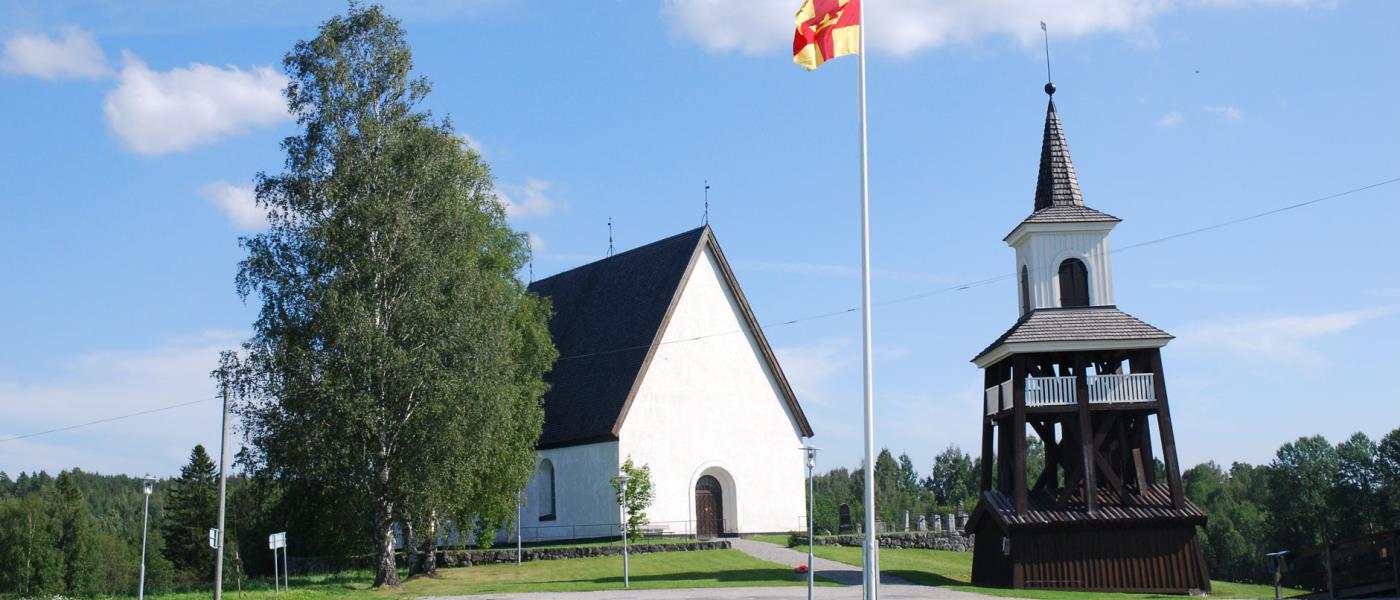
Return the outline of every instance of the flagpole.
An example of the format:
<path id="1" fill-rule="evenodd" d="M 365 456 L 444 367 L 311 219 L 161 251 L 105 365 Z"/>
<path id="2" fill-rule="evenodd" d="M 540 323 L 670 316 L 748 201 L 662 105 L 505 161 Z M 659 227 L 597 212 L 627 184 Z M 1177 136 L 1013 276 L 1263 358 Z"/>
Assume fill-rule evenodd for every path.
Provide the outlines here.
<path id="1" fill-rule="evenodd" d="M 860 19 L 859 50 L 860 175 L 861 196 L 860 200 L 862 253 L 861 262 L 862 287 L 863 371 L 865 467 L 864 474 L 865 540 L 863 551 L 864 600 L 877 600 L 879 581 L 878 554 L 875 527 L 874 469 L 875 465 L 874 441 L 873 388 L 872 362 L 870 253 L 866 105 L 866 44 L 868 15 L 862 2 Z"/>

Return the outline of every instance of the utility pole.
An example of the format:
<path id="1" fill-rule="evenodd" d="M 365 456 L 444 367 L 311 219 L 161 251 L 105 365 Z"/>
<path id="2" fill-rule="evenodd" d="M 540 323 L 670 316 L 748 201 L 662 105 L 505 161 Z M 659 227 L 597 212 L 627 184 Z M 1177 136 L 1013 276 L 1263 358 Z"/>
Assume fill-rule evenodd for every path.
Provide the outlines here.
<path id="1" fill-rule="evenodd" d="M 225 379 L 222 384 L 221 445 L 219 475 L 219 498 L 217 518 L 218 538 L 215 571 L 216 586 L 214 592 L 214 600 L 222 600 L 222 594 L 224 549 L 226 539 L 225 526 L 227 454 L 229 385 Z"/>

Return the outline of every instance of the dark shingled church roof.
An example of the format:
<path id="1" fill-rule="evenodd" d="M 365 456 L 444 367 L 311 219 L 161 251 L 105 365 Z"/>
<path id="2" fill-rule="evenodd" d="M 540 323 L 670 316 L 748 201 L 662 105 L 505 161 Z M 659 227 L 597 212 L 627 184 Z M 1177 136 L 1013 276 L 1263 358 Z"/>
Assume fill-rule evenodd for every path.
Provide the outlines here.
<path id="1" fill-rule="evenodd" d="M 660 339 L 673 305 L 702 247 L 709 244 L 743 309 L 765 355 L 805 434 L 811 436 L 810 428 L 749 309 L 707 225 L 670 237 L 531 283 L 528 289 L 552 300 L 554 312 L 548 326 L 560 357 L 544 380 L 551 386 L 544 398 L 545 418 L 539 448 L 567 446 L 614 439 L 654 347 Z"/>
<path id="2" fill-rule="evenodd" d="M 1171 340 L 1173 336 L 1118 309 L 1114 306 L 1093 306 L 1066 308 L 1042 308 L 1031 311 L 1022 317 L 1009 329 L 974 358 L 974 362 L 1005 344 L 1036 342 L 1108 341 L 1135 340 Z"/>
<path id="3" fill-rule="evenodd" d="M 1035 490 L 1028 494 L 1028 509 L 1024 514 L 1016 515 L 1014 500 L 1009 494 L 994 490 L 983 492 L 982 497 L 970 518 L 966 532 L 973 533 L 981 518 L 991 517 L 1004 532 L 1010 528 L 1033 527 L 1050 527 L 1075 523 L 1096 522 L 1120 526 L 1133 522 L 1182 522 L 1200 525 L 1206 522 L 1206 515 L 1188 499 L 1180 509 L 1172 508 L 1169 487 L 1164 484 L 1147 485 L 1142 494 L 1127 502 L 1111 489 L 1100 487 L 1098 493 L 1098 510 L 1092 514 L 1086 512 L 1081 493 L 1072 498 L 1061 508 L 1056 508 L 1057 492 L 1046 489 Z"/>
<path id="4" fill-rule="evenodd" d="M 1063 128 L 1053 98 L 1049 102 L 1045 121 L 1038 177 L 1034 203 L 1034 212 L 1020 224 L 1037 223 L 1118 222 L 1122 219 L 1085 206 Z"/>

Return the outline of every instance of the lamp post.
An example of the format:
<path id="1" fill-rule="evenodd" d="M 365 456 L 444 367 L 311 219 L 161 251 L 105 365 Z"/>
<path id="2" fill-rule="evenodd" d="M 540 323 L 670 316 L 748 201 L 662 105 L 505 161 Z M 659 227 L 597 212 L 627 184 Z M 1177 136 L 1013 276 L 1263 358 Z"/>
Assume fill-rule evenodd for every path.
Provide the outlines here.
<path id="1" fill-rule="evenodd" d="M 623 564 L 624 588 L 630 588 L 627 525 L 627 484 L 630 478 L 626 473 L 621 473 L 613 479 L 618 483 L 620 494 L 620 507 L 621 511 L 620 530 L 623 543 Z"/>
<path id="2" fill-rule="evenodd" d="M 153 493 L 155 480 L 151 475 L 147 474 L 142 480 L 144 500 L 143 517 L 142 546 L 140 572 L 140 577 L 138 587 L 138 600 L 144 600 L 144 580 L 146 569 L 146 556 L 147 536 L 149 509 L 150 498 Z"/>
<path id="3" fill-rule="evenodd" d="M 804 460 L 807 474 L 808 502 L 808 511 L 807 515 L 808 535 L 807 590 L 808 600 L 812 600 L 814 589 L 814 548 L 815 542 L 813 517 L 814 511 L 813 471 L 815 464 L 815 456 L 818 448 L 805 444 L 801 449 L 804 453 Z"/>
<path id="4" fill-rule="evenodd" d="M 517 499 L 517 518 L 516 527 L 517 549 L 517 565 L 522 564 L 522 539 L 521 528 L 523 523 L 522 518 L 524 505 L 527 501 L 527 497 L 523 489 Z"/>

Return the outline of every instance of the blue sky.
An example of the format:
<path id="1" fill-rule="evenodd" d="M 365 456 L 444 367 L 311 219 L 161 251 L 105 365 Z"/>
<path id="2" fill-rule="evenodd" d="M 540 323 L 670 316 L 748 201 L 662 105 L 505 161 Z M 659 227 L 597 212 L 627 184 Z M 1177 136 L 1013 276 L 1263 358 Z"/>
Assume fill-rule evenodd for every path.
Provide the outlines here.
<path id="1" fill-rule="evenodd" d="M 1000 240 L 1031 208 L 1045 103 L 1039 20 L 1049 21 L 1057 99 L 1087 204 L 1125 219 L 1111 239 L 1121 247 L 1400 176 L 1399 3 L 1213 0 L 976 1 L 868 0 L 870 157 L 875 300 L 890 300 L 1010 273 L 1014 254 Z M 246 187 L 256 171 L 280 169 L 279 139 L 295 131 L 280 103 L 280 57 L 343 5 L 338 2 L 224 4 L 15 2 L 0 7 L 0 204 L 0 333 L 0 438 L 214 396 L 213 357 L 246 337 L 255 311 L 233 293 L 239 239 L 260 227 Z M 554 1 L 488 0 L 464 3 L 389 3 L 407 28 L 419 71 L 436 84 L 426 107 L 451 119 L 489 161 L 517 226 L 536 238 L 536 278 L 603 256 L 611 217 L 619 250 L 700 225 L 703 181 L 710 182 L 711 221 L 760 320 L 772 324 L 855 306 L 859 301 L 855 59 L 837 60 L 810 74 L 792 64 L 788 48 L 797 0 L 601 2 L 562 15 Z M 1280 443 L 1315 432 L 1335 441 L 1358 430 L 1376 437 L 1400 425 L 1400 388 L 1393 380 L 1400 327 L 1397 183 L 1242 224 L 1120 253 L 1113 258 L 1119 307 L 1178 336 L 1164 353 L 1182 461 L 1267 461 Z M 922 472 L 948 443 L 976 449 L 981 373 L 967 361 L 1013 322 L 1018 308 L 1013 283 L 1007 280 L 878 307 L 875 317 L 877 444 L 910 453 Z M 0 471 L 79 467 L 107 472 L 174 474 L 195 442 L 218 448 L 218 405 L 207 402 L 161 413 L 0 444 Z M 859 319 L 851 314 L 766 328 L 813 422 L 825 466 L 855 466 L 860 456 Z"/>

